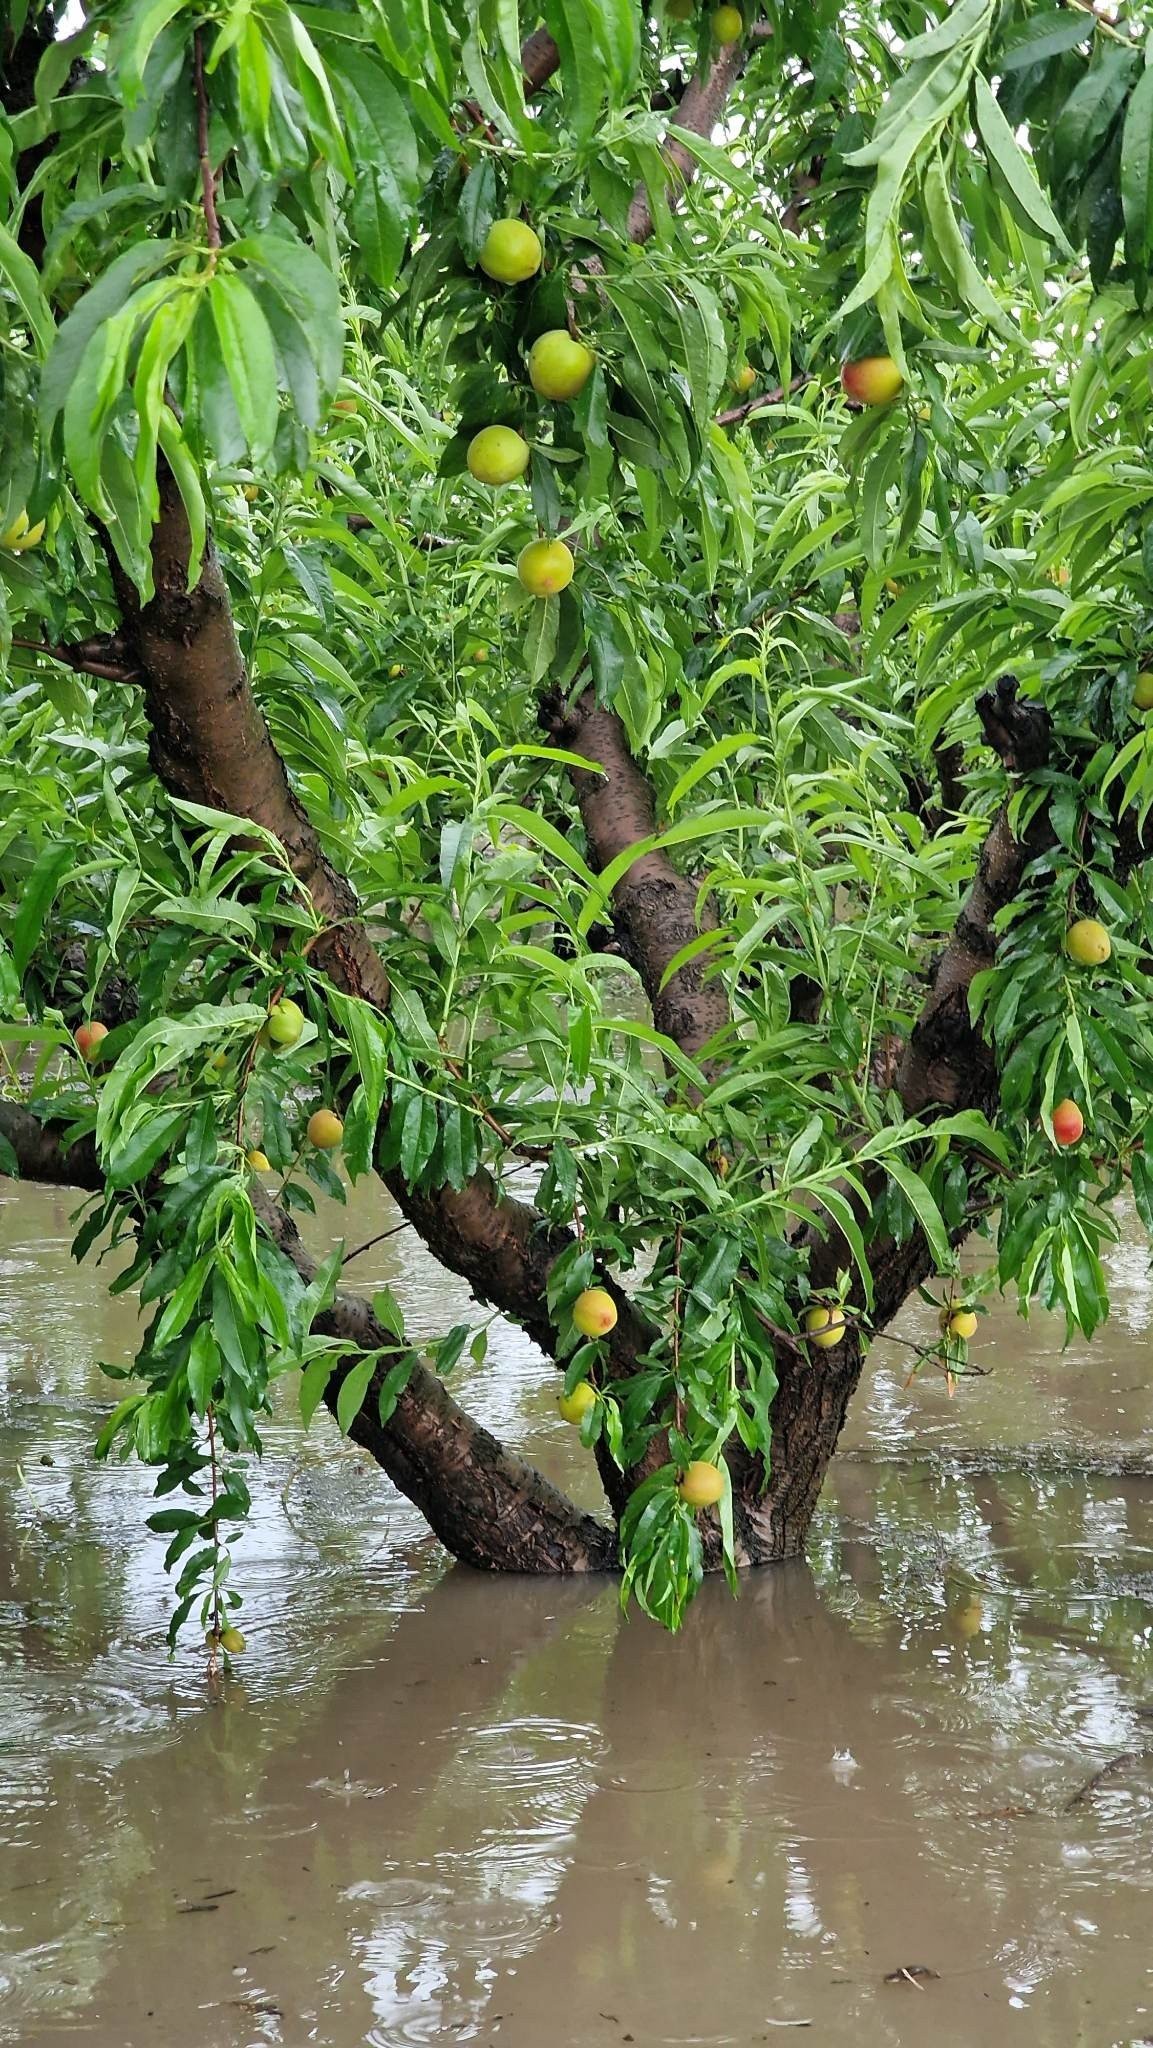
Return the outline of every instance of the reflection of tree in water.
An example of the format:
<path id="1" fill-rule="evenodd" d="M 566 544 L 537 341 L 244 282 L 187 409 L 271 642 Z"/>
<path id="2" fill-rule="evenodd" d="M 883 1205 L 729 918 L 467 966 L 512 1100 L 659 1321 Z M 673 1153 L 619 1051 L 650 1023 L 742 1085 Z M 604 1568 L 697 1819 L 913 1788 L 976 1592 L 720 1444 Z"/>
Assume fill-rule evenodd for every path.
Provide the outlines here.
<path id="1" fill-rule="evenodd" d="M 239 2012 L 337 2042 L 433 2040 L 493 2032 L 504 2048 L 674 2038 L 792 2015 L 906 2040 L 899 1998 L 930 1998 L 940 2040 L 969 2045 L 975 1999 L 1004 2003 L 1006 1975 L 1044 1985 L 1052 2041 L 1077 2039 L 1076 1973 L 1092 1959 L 1073 1918 L 1102 1919 L 1097 1889 L 1110 1886 L 1106 1932 L 1139 1930 L 1145 1880 L 1134 1825 L 1145 1782 L 1119 1779 L 1072 1816 L 1060 1806 L 1108 1752 L 1135 1744 L 1127 1698 L 1148 1693 L 1149 1486 L 1137 1479 L 844 1464 L 814 1537 L 813 1563 L 746 1584 L 737 1606 L 710 1587 L 679 1644 L 618 1616 L 611 1586 L 497 1582 L 454 1573 L 428 1591 L 397 1558 L 350 1560 L 346 1540 L 306 1551 L 260 1524 L 277 1641 L 215 1705 L 133 1640 L 146 1573 L 121 1533 L 136 1504 L 105 1474 L 61 1450 L 89 1428 L 70 1374 L 30 1355 L 10 1364 L 12 1410 L 0 1503 L 1 1639 L 10 1667 L 5 1729 L 19 1744 L 5 1771 L 23 1803 L 6 1837 L 0 1910 L 24 1974 L 6 2003 L 23 2047 L 36 2011 L 77 2010 L 126 2043 L 151 2010 L 169 2048 L 230 2044 Z M 880 1986 L 884 1971 L 912 1961 L 943 1971 L 923 1994 Z M 292 1494 L 300 1536 L 328 1512 L 305 1475 Z M 307 1441 L 322 1496 L 330 1461 L 320 1437 Z M 18 1863 L 35 1875 L 26 1894 L 5 1882 Z M 977 1587 L 976 1633 L 957 1626 Z M 1098 1984 L 1095 2025 L 1113 2026 Z M 351 1493 L 341 1450 L 332 1484 Z"/>

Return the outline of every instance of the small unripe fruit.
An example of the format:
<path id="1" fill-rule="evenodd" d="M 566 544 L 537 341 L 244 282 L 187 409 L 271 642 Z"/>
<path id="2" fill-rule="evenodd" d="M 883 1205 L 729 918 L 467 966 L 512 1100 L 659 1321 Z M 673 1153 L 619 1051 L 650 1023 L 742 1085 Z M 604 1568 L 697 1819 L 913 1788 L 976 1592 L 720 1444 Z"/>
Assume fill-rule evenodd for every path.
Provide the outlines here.
<path id="1" fill-rule="evenodd" d="M 575 566 L 573 554 L 563 541 L 556 539 L 539 539 L 530 543 L 521 551 L 517 565 L 517 574 L 522 585 L 531 595 L 545 597 L 560 593 L 571 582 Z"/>
<path id="2" fill-rule="evenodd" d="M 758 373 L 752 365 L 746 363 L 740 369 L 733 380 L 733 388 L 738 394 L 743 395 L 750 391 L 757 382 Z"/>
<path id="3" fill-rule="evenodd" d="M 22 552 L 36 545 L 43 536 L 45 529 L 45 521 L 40 521 L 33 527 L 29 528 L 26 510 L 21 510 L 8 527 L 0 536 L 0 548 L 14 552 Z"/>
<path id="4" fill-rule="evenodd" d="M 530 450 L 527 442 L 513 429 L 501 426 L 491 426 L 478 432 L 470 441 L 466 457 L 468 470 L 475 480 L 490 486 L 504 485 L 522 476 L 530 461 Z"/>
<path id="5" fill-rule="evenodd" d="M 711 14 L 710 25 L 713 38 L 718 45 L 726 46 L 736 42 L 744 32 L 744 22 L 740 9 L 731 5 L 720 5 Z"/>
<path id="6" fill-rule="evenodd" d="M 585 1417 L 596 1405 L 596 1394 L 594 1389 L 586 1380 L 578 1383 L 570 1394 L 562 1394 L 557 1397 L 557 1406 L 562 1419 L 568 1424 L 579 1427 Z"/>
<path id="7" fill-rule="evenodd" d="M 483 664 L 487 662 L 489 657 L 489 651 L 486 646 L 480 645 L 473 649 L 470 657 L 472 661 L 479 664 Z"/>
<path id="8" fill-rule="evenodd" d="M 1097 920 L 1090 918 L 1083 918 L 1074 923 L 1067 932 L 1065 942 L 1066 951 L 1070 959 L 1082 966 L 1099 965 L 1107 961 L 1111 953 L 1111 942 L 1106 928 Z"/>
<path id="9" fill-rule="evenodd" d="M 968 1341 L 976 1334 L 978 1327 L 978 1317 L 969 1309 L 958 1309 L 950 1316 L 947 1325 L 949 1334 L 962 1341 Z"/>
<path id="10" fill-rule="evenodd" d="M 246 1154 L 246 1163 L 253 1172 L 266 1173 L 273 1171 L 267 1155 L 260 1149 L 251 1149 Z"/>
<path id="11" fill-rule="evenodd" d="M 488 232 L 478 258 L 480 268 L 495 281 L 508 284 L 522 282 L 536 273 L 542 262 L 542 244 L 533 229 L 519 219 L 508 218 L 494 221 Z"/>
<path id="12" fill-rule="evenodd" d="M 228 1654 L 237 1655 L 244 1651 L 246 1647 L 246 1640 L 241 1630 L 233 1626 L 228 1626 L 221 1632 L 220 1641 L 221 1646 Z"/>
<path id="13" fill-rule="evenodd" d="M 247 502 L 252 503 L 258 499 L 259 495 L 259 486 L 255 483 L 250 483 L 243 486 L 242 495 Z"/>
<path id="14" fill-rule="evenodd" d="M 394 663 L 389 667 L 388 674 L 390 679 L 396 679 L 400 677 L 405 673 L 403 665 L 399 663 Z"/>
<path id="15" fill-rule="evenodd" d="M 904 378 L 891 356 L 884 355 L 867 357 L 843 364 L 841 372 L 842 388 L 849 399 L 863 406 L 876 406 L 891 403 L 903 388 Z"/>
<path id="16" fill-rule="evenodd" d="M 281 998 L 270 1006 L 265 1027 L 270 1044 L 286 1049 L 296 1044 L 302 1035 L 305 1020 L 303 1010 L 293 999 Z"/>
<path id="17" fill-rule="evenodd" d="M 980 1632 L 983 1621 L 983 1605 L 979 1596 L 974 1593 L 951 1609 L 948 1617 L 950 1626 L 957 1636 L 965 1640 L 971 1639 Z"/>
<path id="18" fill-rule="evenodd" d="M 313 1112 L 306 1127 L 308 1140 L 317 1150 L 328 1150 L 339 1146 L 343 1135 L 343 1122 L 331 1109 L 321 1108 Z"/>
<path id="19" fill-rule="evenodd" d="M 842 1309 L 816 1306 L 807 1310 L 804 1320 L 804 1327 L 811 1343 L 815 1348 L 823 1350 L 832 1348 L 841 1342 L 845 1333 L 845 1317 Z"/>
<path id="20" fill-rule="evenodd" d="M 677 1489 L 680 1499 L 695 1510 L 714 1505 L 724 1494 L 724 1476 L 717 1465 L 706 1461 L 693 1461 L 687 1467 Z"/>
<path id="21" fill-rule="evenodd" d="M 73 1036 L 77 1051 L 83 1060 L 90 1062 L 99 1057 L 99 1047 L 108 1035 L 108 1027 L 98 1020 L 80 1024 Z"/>
<path id="22" fill-rule="evenodd" d="M 1055 1107 L 1052 1116 L 1052 1128 L 1056 1143 L 1063 1147 L 1070 1146 L 1079 1142 L 1084 1130 L 1084 1118 L 1077 1104 L 1072 1099 L 1065 1099 Z"/>
<path id="23" fill-rule="evenodd" d="M 1143 712 L 1153 709 L 1153 670 L 1139 675 L 1134 688 L 1132 702 L 1135 709 Z"/>
<path id="24" fill-rule="evenodd" d="M 669 18 L 677 22 L 684 22 L 691 18 L 693 12 L 694 0 L 667 0 L 666 13 Z"/>
<path id="25" fill-rule="evenodd" d="M 545 331 L 533 344 L 528 359 L 529 379 L 538 395 L 550 401 L 568 401 L 579 394 L 591 374 L 595 361 L 592 352 L 563 329 Z"/>
<path id="26" fill-rule="evenodd" d="M 572 1319 L 575 1327 L 581 1335 L 590 1338 L 598 1338 L 607 1335 L 617 1324 L 618 1312 L 612 1297 L 602 1287 L 583 1290 L 573 1304 Z"/>

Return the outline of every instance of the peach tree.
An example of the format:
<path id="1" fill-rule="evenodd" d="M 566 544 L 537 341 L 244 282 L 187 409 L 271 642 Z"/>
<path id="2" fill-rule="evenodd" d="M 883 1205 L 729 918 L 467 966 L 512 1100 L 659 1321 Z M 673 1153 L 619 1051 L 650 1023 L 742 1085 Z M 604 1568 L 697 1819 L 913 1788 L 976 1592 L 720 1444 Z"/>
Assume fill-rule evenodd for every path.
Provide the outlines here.
<path id="1" fill-rule="evenodd" d="M 981 1326 L 958 1254 L 974 1230 L 993 1241 L 989 1276 L 1090 1334 L 1109 1309 L 1101 1252 L 1123 1186 L 1151 1222 L 1147 827 L 1153 792 L 1144 645 L 1153 557 L 1146 419 L 1153 214 L 1153 95 L 1145 17 L 1015 1 L 643 11 L 634 0 L 375 0 L 316 7 L 289 0 L 106 0 L 77 15 L 27 0 L 5 16 L 0 91 L 0 655 L 3 676 L 0 1169 L 84 1189 L 76 1256 L 119 1250 L 145 1329 L 96 1449 L 155 1466 L 179 1627 L 193 1616 L 225 1654 L 240 1646 L 230 1557 L 275 1380 L 287 1373 L 382 1465 L 454 1555 L 496 1571 L 620 1570 L 623 1593 L 674 1626 L 704 1571 L 770 1563 L 800 1550 L 867 1350 L 918 1289 L 941 1304 L 941 1343 L 909 1355 L 913 1369 L 970 1373 Z M 481 1366 L 493 1312 L 528 1332 L 603 1480 L 607 1513 L 587 1514 L 475 1422 L 447 1384 L 466 1347 Z M 316 1259 L 297 1223 L 368 1174 L 479 1305 L 473 1323 L 409 1332 L 402 1301 L 343 1287 L 344 1244 Z"/>

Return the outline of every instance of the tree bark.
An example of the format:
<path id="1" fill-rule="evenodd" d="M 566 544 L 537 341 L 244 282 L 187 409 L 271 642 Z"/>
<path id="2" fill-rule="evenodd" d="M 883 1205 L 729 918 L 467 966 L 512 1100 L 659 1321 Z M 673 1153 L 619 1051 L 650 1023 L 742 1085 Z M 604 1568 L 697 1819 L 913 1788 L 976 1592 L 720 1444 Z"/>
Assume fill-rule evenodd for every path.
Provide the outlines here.
<path id="1" fill-rule="evenodd" d="M 700 904 L 697 884 L 677 871 L 667 853 L 658 848 L 638 856 L 612 890 L 614 914 L 623 949 L 638 970 L 651 1006 L 655 1028 L 693 1059 L 729 1029 L 729 1006 L 723 982 L 717 977 L 706 979 L 703 963 L 695 959 L 664 980 L 676 955 L 701 932 L 716 928 L 716 912 L 710 897 Z M 622 722 L 615 712 L 598 707 L 591 690 L 571 706 L 552 698 L 544 709 L 545 723 L 559 743 L 599 764 L 605 772 L 570 770 L 585 830 L 592 865 L 599 873 L 628 848 L 653 836 L 657 828 L 652 788 L 631 755 Z"/>
<path id="2" fill-rule="evenodd" d="M 722 49 L 707 72 L 693 79 L 676 112 L 675 126 L 708 139 L 717 124 L 726 102 L 750 54 L 749 43 L 743 39 Z M 648 193 L 642 183 L 637 188 L 629 209 L 626 226 L 629 239 L 635 243 L 644 243 L 653 234 L 654 222 Z M 663 153 L 678 186 L 687 186 L 696 175 L 697 163 L 689 149 L 674 137 L 668 137 Z"/>
<path id="3" fill-rule="evenodd" d="M 353 1354 L 331 1375 L 324 1401 L 335 1416 L 343 1380 L 367 1350 L 385 1354 L 349 1432 L 420 1511 L 450 1554 L 475 1568 L 497 1572 L 564 1573 L 612 1570 L 617 1563 L 614 1531 L 577 1507 L 528 1463 L 509 1450 L 463 1410 L 436 1374 L 418 1360 L 386 1424 L 379 1421 L 379 1393 L 388 1370 L 403 1354 L 362 1297 L 342 1291 L 313 1327 L 353 1347 Z M 62 1125 L 43 1122 L 20 1103 L 0 1100 L 0 1134 L 15 1154 L 22 1179 L 103 1192 L 106 1180 L 91 1137 L 66 1147 Z M 252 1201 L 262 1228 L 308 1285 L 317 1269 L 288 1213 L 257 1189 Z"/>
<path id="4" fill-rule="evenodd" d="M 386 1353 L 349 1432 L 423 1515 L 450 1554 L 477 1569 L 500 1572 L 563 1573 L 610 1570 L 616 1565 L 616 1535 L 604 1524 L 580 1510 L 534 1468 L 502 1444 L 463 1410 L 436 1374 L 418 1361 L 386 1424 L 378 1418 L 379 1393 L 388 1370 L 401 1353 L 362 1297 L 340 1292 L 329 1310 L 316 1319 L 315 1330 L 355 1345 L 358 1355 L 374 1349 Z M 261 1195 L 254 1202 L 264 1228 L 307 1284 L 317 1270 L 288 1213 Z M 325 1393 L 326 1404 L 335 1415 L 342 1383 L 356 1358 L 332 1375 Z"/>

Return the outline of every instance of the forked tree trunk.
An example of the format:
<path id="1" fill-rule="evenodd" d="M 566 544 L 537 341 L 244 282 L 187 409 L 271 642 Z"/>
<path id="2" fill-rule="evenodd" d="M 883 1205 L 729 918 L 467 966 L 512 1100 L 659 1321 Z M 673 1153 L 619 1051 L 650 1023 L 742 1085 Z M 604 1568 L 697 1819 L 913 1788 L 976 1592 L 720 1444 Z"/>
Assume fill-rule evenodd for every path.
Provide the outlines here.
<path id="1" fill-rule="evenodd" d="M 144 607 L 113 561 L 125 637 L 142 688 L 155 773 L 167 791 L 245 817 L 277 836 L 324 926 L 311 957 L 338 988 L 386 1010 L 389 978 L 346 879 L 334 870 L 295 794 L 249 686 L 219 565 L 210 543 L 195 590 L 186 590 L 189 525 L 171 476 L 161 469 L 161 516 L 152 541 L 156 596 Z M 464 1413 L 433 1373 L 416 1368 L 388 1424 L 379 1424 L 370 1398 L 351 1432 L 419 1508 L 451 1553 L 483 1568 L 532 1572 L 605 1570 L 615 1563 L 614 1532 L 578 1509 Z M 836 1349 L 817 1354 L 802 1342 L 779 1341 L 771 1468 L 732 1448 L 737 1559 L 750 1565 L 794 1556 L 802 1549 L 862 1362 L 861 1334 L 852 1326 Z M 435 1255 L 551 1352 L 555 1338 L 545 1296 L 549 1267 L 567 1239 L 481 1171 L 464 1190 L 414 1196 L 395 1172 L 388 1177 L 394 1196 Z M 971 975 L 989 959 L 991 914 L 1018 886 L 1025 857 L 1002 818 L 995 823 L 974 888 L 911 1043 L 899 1084 L 908 1109 L 988 1104 L 993 1077 L 990 1059 L 968 1024 L 966 996 Z M 721 987 L 694 961 L 663 982 L 673 959 L 701 927 L 696 888 L 659 849 L 636 861 L 613 890 L 613 912 L 647 988 L 658 1027 L 685 1052 L 715 1071 L 732 1030 Z M 616 716 L 586 698 L 552 713 L 571 747 L 602 763 L 606 774 L 574 777 L 594 865 L 600 868 L 655 829 L 653 797 Z M 12 1104 L 0 1103 L 0 1126 L 27 1177 L 104 1185 L 91 1145 L 62 1154 L 58 1136 Z M 920 1234 L 908 1246 L 875 1245 L 873 1323 L 881 1328 L 933 1267 Z M 691 85 L 677 115 L 681 128 L 709 134 L 743 60 L 735 46 Z M 609 1346 L 608 1375 L 627 1378 L 646 1350 L 653 1334 L 617 1288 L 619 1320 Z M 390 1346 L 366 1303 L 341 1295 L 322 1326 L 363 1351 Z M 289 1216 L 264 1204 L 264 1225 L 303 1276 L 312 1269 Z M 535 90 L 554 70 L 558 51 L 542 30 L 525 47 L 526 80 Z M 813 1241 L 815 1284 L 826 1286 L 849 1259 L 835 1237 Z M 612 1508 L 618 1517 L 639 1474 L 620 1475 L 605 1461 L 601 1468 Z M 629 233 L 640 243 L 653 230 L 648 198 L 641 189 L 630 212 Z M 671 172 L 684 183 L 694 175 L 695 159 L 675 140 L 666 150 Z M 701 1518 L 709 1562 L 719 1562 L 719 1528 L 712 1516 Z M 665 1439 L 652 1443 L 643 1470 L 665 1460 Z"/>

